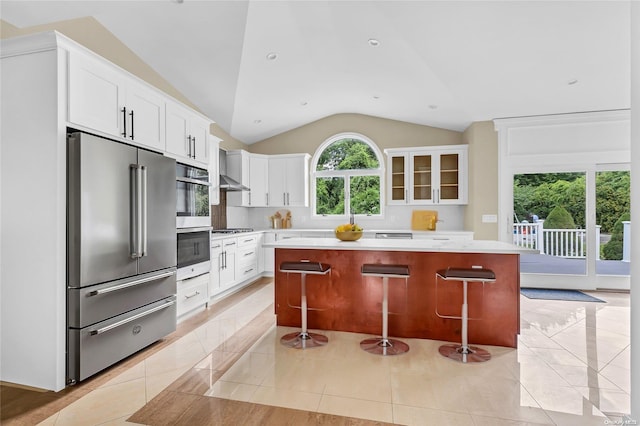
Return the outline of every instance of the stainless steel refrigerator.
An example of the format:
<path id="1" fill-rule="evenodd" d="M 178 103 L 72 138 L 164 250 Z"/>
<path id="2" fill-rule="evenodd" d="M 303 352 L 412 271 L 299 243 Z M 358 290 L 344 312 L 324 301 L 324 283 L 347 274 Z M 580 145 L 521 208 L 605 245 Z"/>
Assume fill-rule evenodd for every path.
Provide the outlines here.
<path id="1" fill-rule="evenodd" d="M 175 161 L 160 154 L 89 134 L 77 132 L 68 136 L 67 157 L 67 382 L 71 384 L 86 378 L 158 340 L 176 329 L 176 227 Z"/>

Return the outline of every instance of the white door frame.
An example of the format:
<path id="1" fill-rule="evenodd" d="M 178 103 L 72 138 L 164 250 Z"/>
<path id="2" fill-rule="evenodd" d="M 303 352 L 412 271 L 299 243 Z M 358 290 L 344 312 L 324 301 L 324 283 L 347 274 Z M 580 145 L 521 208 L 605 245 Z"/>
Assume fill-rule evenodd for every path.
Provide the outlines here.
<path id="1" fill-rule="evenodd" d="M 600 289 L 630 289 L 630 276 L 596 275 L 596 223 L 595 176 L 597 171 L 608 170 L 624 170 L 630 167 L 630 113 L 626 110 L 551 116 L 493 120 L 498 133 L 499 153 L 498 168 L 499 240 L 511 243 L 513 224 L 513 178 L 515 174 L 533 173 L 586 172 L 586 202 L 587 254 L 586 275 L 521 274 L 521 286 L 591 290 Z"/>

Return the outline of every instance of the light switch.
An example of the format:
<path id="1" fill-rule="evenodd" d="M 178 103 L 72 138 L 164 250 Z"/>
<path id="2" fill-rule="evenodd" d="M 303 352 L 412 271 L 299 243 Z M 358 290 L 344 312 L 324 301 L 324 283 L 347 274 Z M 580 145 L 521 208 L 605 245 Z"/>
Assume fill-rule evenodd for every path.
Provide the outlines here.
<path id="1" fill-rule="evenodd" d="M 495 214 L 484 214 L 486 215 L 482 215 L 482 222 L 485 223 L 497 223 L 497 215 Z"/>

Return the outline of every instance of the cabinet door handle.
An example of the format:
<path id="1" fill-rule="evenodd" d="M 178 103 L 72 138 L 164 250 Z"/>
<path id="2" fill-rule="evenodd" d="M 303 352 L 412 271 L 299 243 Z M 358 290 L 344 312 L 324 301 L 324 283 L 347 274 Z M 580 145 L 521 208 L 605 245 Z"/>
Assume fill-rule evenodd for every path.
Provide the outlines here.
<path id="1" fill-rule="evenodd" d="M 129 114 L 131 118 L 131 137 L 130 135 L 131 140 L 134 140 L 134 112 L 135 111 L 131 110 L 130 114 Z"/>
<path id="2" fill-rule="evenodd" d="M 249 191 L 248 194 L 248 205 L 251 206 L 251 191 Z"/>
<path id="3" fill-rule="evenodd" d="M 409 203 L 408 196 L 408 189 L 405 189 L 405 203 Z"/>
<path id="4" fill-rule="evenodd" d="M 196 138 L 194 137 L 192 137 L 193 151 L 193 159 L 196 159 Z"/>
<path id="5" fill-rule="evenodd" d="M 291 193 L 287 192 L 287 205 L 290 205 L 290 194 Z"/>
<path id="6" fill-rule="evenodd" d="M 126 122 L 127 118 L 126 115 L 126 107 L 123 107 L 121 111 L 123 114 L 123 129 L 122 136 L 126 138 L 127 137 Z"/>
<path id="7" fill-rule="evenodd" d="M 200 292 L 196 290 L 192 293 L 184 296 L 186 298 L 184 299 L 189 299 L 196 296 L 200 294 Z"/>
<path id="8" fill-rule="evenodd" d="M 437 201 L 439 204 L 440 200 L 440 189 L 437 189 L 436 191 L 437 197 Z"/>
<path id="9" fill-rule="evenodd" d="M 266 204 L 268 207 L 269 203 L 269 194 L 267 191 L 265 199 L 266 200 Z"/>
<path id="10" fill-rule="evenodd" d="M 286 205 L 286 194 L 287 193 L 283 192 L 283 205 Z"/>

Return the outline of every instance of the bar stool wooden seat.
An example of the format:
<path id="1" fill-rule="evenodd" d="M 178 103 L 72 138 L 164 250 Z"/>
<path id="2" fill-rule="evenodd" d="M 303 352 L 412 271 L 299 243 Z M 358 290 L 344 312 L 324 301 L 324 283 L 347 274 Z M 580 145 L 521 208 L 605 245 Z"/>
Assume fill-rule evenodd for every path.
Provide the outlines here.
<path id="1" fill-rule="evenodd" d="M 362 276 L 382 277 L 383 290 L 382 311 L 382 338 L 372 338 L 366 339 L 360 342 L 360 348 L 372 354 L 383 355 L 397 355 L 405 353 L 409 351 L 409 346 L 405 343 L 399 340 L 388 338 L 388 286 L 389 278 L 404 278 L 406 284 L 409 277 L 409 267 L 406 265 L 384 264 L 362 264 L 361 271 Z"/>
<path id="2" fill-rule="evenodd" d="M 282 262 L 279 269 L 281 272 L 301 274 L 301 331 L 287 334 L 282 337 L 279 341 L 285 346 L 297 349 L 306 349 L 326 345 L 328 342 L 328 338 L 321 334 L 308 332 L 307 325 L 307 314 L 306 275 L 310 274 L 317 275 L 325 275 L 331 271 L 330 265 L 317 262 L 303 261 L 297 262 Z"/>
<path id="3" fill-rule="evenodd" d="M 447 268 L 436 272 L 436 313 L 438 317 L 445 318 L 462 320 L 461 344 L 446 344 L 439 347 L 440 354 L 451 359 L 465 363 L 470 362 L 483 362 L 488 360 L 492 357 L 489 352 L 484 349 L 468 345 L 468 320 L 476 320 L 482 318 L 470 318 L 468 315 L 468 308 L 467 287 L 469 282 L 473 282 L 482 283 L 484 296 L 484 284 L 495 282 L 495 274 L 492 270 L 481 268 L 473 268 L 469 269 L 461 268 Z M 437 295 L 439 278 L 446 281 L 462 281 L 463 285 L 463 300 L 461 316 L 442 315 L 438 312 Z"/>

